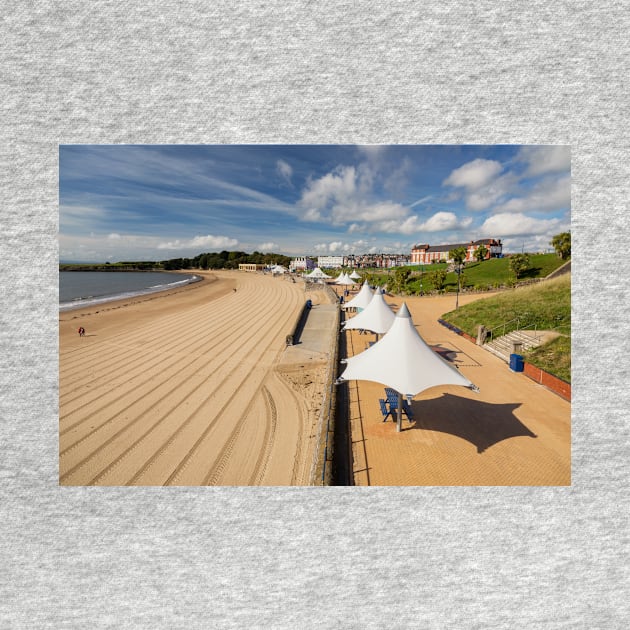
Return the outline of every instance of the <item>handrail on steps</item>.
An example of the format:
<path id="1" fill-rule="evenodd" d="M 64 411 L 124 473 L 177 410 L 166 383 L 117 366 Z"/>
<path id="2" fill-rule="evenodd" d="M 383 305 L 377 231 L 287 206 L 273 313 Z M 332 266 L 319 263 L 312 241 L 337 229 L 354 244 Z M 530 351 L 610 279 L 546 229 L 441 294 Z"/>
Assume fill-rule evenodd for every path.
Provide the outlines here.
<path id="1" fill-rule="evenodd" d="M 532 327 L 535 334 L 537 331 L 537 320 L 525 326 L 521 327 L 520 323 L 522 319 L 527 320 L 526 316 L 525 318 L 519 316 L 503 323 L 493 328 L 486 331 L 486 339 L 493 340 L 497 336 L 503 336 L 506 334 L 505 330 L 508 324 L 515 322 L 517 322 L 516 328 L 512 329 L 513 331 L 532 329 Z M 502 329 L 503 331 L 501 335 L 495 335 L 495 330 Z"/>

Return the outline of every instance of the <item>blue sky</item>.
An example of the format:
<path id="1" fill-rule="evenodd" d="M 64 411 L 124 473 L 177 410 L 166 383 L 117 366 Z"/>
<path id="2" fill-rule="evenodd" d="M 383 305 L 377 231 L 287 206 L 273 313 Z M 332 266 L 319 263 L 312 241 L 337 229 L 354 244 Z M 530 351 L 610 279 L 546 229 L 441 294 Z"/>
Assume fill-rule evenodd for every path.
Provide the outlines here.
<path id="1" fill-rule="evenodd" d="M 413 243 L 446 244 L 481 238 L 501 238 L 506 252 L 551 250 L 549 242 L 554 234 L 570 230 L 570 148 L 565 146 L 451 145 L 64 145 L 59 148 L 60 260 L 90 261 L 159 260 L 222 250 L 274 252 L 292 256 L 355 253 L 409 253 Z"/>

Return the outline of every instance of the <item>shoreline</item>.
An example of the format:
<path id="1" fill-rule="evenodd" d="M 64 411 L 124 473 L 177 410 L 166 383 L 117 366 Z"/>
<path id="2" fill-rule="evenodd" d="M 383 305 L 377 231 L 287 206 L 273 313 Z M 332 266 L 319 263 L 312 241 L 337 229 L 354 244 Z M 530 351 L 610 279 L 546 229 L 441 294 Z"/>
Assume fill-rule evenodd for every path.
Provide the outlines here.
<path id="1" fill-rule="evenodd" d="M 105 305 L 110 303 L 133 299 L 156 294 L 166 291 L 173 291 L 180 288 L 203 281 L 204 277 L 200 273 L 187 271 L 161 271 L 158 273 L 186 275 L 192 277 L 186 282 L 178 286 L 173 286 L 178 282 L 184 281 L 175 281 L 170 285 L 162 285 L 162 288 L 148 287 L 142 289 L 132 290 L 127 292 L 100 296 L 96 296 L 59 303 L 58 308 L 59 313 L 63 313 Z M 151 271 L 138 271 L 134 270 L 133 273 L 151 273 Z M 75 270 L 67 271 L 63 271 L 69 273 L 80 272 Z M 102 273 L 99 271 L 90 271 L 93 273 Z M 126 270 L 119 273 L 131 273 Z"/>
<path id="2" fill-rule="evenodd" d="M 92 304 L 58 312 L 59 321 L 66 321 L 96 314 L 104 313 L 126 307 L 135 306 L 156 300 L 160 300 L 187 292 L 203 286 L 207 286 L 217 280 L 211 273 L 202 271 L 197 274 L 200 278 L 199 281 L 189 283 L 181 286 L 169 288 L 151 293 L 146 293 L 110 300 L 106 302 Z"/>

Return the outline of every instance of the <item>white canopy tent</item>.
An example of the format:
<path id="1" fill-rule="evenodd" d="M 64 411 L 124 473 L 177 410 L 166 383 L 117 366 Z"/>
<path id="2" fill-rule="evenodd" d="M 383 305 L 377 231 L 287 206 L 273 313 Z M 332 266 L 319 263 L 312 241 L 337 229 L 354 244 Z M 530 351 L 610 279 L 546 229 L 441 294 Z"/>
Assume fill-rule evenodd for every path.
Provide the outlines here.
<path id="1" fill-rule="evenodd" d="M 344 330 L 359 329 L 369 330 L 377 334 L 382 334 L 387 332 L 393 324 L 395 317 L 394 313 L 385 301 L 381 290 L 377 289 L 369 303 L 365 309 L 344 323 Z"/>
<path id="2" fill-rule="evenodd" d="M 311 272 L 305 275 L 306 278 L 318 279 L 322 278 L 325 279 L 329 279 L 329 276 L 324 273 L 319 267 L 317 267 Z"/>
<path id="3" fill-rule="evenodd" d="M 358 271 L 354 270 L 353 271 L 349 276 L 350 279 L 357 280 L 361 278 L 361 276 L 356 272 Z"/>
<path id="4" fill-rule="evenodd" d="M 361 309 L 365 309 L 369 304 L 373 297 L 373 294 L 369 286 L 369 284 L 366 280 L 358 294 L 351 300 L 342 306 L 345 309 L 354 308 Z"/>
<path id="5" fill-rule="evenodd" d="M 274 265 L 271 269 L 271 273 L 274 274 L 283 274 L 287 272 L 287 268 L 281 265 Z"/>
<path id="6" fill-rule="evenodd" d="M 411 397 L 429 388 L 441 385 L 460 385 L 478 391 L 476 387 L 453 366 L 436 354 L 421 337 L 414 326 L 407 305 L 403 303 L 391 327 L 381 340 L 363 352 L 345 360 L 347 367 L 339 378 L 339 382 L 346 380 L 368 380 L 380 383 L 398 392 L 398 419 L 397 430 L 400 431 L 402 419 L 402 396 Z"/>
<path id="7" fill-rule="evenodd" d="M 341 272 L 343 273 L 336 279 L 335 283 L 341 285 L 351 286 L 355 284 L 353 280 L 351 280 L 345 272 Z"/>

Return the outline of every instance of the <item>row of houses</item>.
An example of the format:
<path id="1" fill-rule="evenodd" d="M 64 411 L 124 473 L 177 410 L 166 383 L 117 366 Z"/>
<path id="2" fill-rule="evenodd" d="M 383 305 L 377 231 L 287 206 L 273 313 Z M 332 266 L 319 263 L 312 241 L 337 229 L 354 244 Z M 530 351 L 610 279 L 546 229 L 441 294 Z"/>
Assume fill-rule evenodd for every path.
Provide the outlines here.
<path id="1" fill-rule="evenodd" d="M 365 254 L 363 255 L 331 256 L 320 256 L 316 258 L 302 257 L 297 257 L 292 260 L 290 264 L 290 271 L 307 271 L 315 268 L 316 266 L 322 269 L 355 268 L 391 268 L 410 264 L 412 258 L 408 255 L 396 254 L 397 255 L 385 254 Z"/>
<path id="2" fill-rule="evenodd" d="M 486 248 L 485 259 L 496 258 L 502 256 L 502 244 L 500 239 L 493 239 L 482 239 L 465 243 L 451 244 L 432 246 L 428 244 L 422 244 L 414 245 L 411 252 L 411 264 L 429 264 L 435 262 L 445 262 L 449 261 L 449 252 L 455 249 L 462 248 L 466 249 L 466 262 L 477 260 L 477 251 L 482 245 Z"/>
<path id="3" fill-rule="evenodd" d="M 391 268 L 405 265 L 426 264 L 449 261 L 449 252 L 454 249 L 462 247 L 466 249 L 466 262 L 477 260 L 476 254 L 478 249 L 483 245 L 486 250 L 485 258 L 502 257 L 502 240 L 489 238 L 464 243 L 435 245 L 423 244 L 414 245 L 410 255 L 398 254 L 372 254 L 328 256 L 310 257 L 297 257 L 292 260 L 290 266 L 290 271 L 308 271 L 318 267 L 323 269 L 342 268 Z"/>

